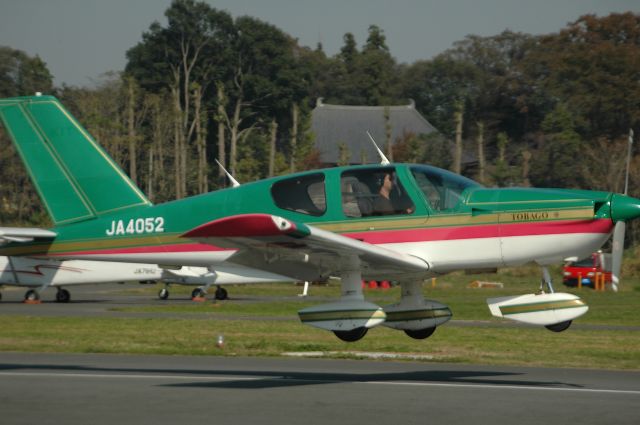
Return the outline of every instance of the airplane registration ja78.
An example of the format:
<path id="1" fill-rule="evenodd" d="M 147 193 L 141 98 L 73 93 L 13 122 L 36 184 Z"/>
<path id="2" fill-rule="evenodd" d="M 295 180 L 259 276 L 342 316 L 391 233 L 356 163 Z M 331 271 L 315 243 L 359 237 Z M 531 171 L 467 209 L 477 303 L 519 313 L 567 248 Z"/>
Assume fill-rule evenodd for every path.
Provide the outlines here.
<path id="1" fill-rule="evenodd" d="M 331 331 L 347 342 L 361 339 L 371 327 L 381 325 L 400 330 L 419 340 L 427 337 L 453 316 L 448 306 L 422 296 L 423 279 L 459 270 L 497 268 L 535 262 L 542 266 L 544 283 L 538 293 L 487 300 L 493 315 L 562 331 L 589 308 L 577 295 L 554 292 L 546 266 L 569 257 L 584 257 L 600 247 L 614 232 L 623 236 L 625 222 L 640 216 L 640 200 L 620 194 L 585 190 L 514 188 L 486 188 L 465 177 L 427 165 L 401 164 L 361 165 L 310 171 L 263 180 L 154 206 L 56 98 L 47 95 L 0 100 L 0 115 L 55 226 L 50 229 L 24 229 L 31 237 L 0 246 L 1 256 L 200 266 L 234 265 L 303 281 L 316 281 L 338 276 L 341 280 L 341 296 L 337 301 L 300 310 L 301 322 Z M 390 280 L 401 286 L 401 299 L 395 304 L 382 307 L 364 300 L 361 279 Z"/>

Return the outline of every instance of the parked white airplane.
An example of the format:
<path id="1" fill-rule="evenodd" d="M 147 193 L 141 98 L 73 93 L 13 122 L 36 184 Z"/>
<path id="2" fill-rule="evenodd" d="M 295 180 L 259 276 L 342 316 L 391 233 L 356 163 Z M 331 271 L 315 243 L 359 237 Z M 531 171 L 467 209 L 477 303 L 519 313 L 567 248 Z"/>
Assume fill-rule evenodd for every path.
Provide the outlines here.
<path id="1" fill-rule="evenodd" d="M 166 285 L 158 293 L 159 298 L 164 300 L 169 297 L 169 285 L 174 284 L 198 286 L 192 292 L 192 297 L 204 297 L 211 286 L 216 285 L 215 299 L 226 299 L 228 295 L 227 290 L 222 285 L 235 284 L 286 281 L 291 279 L 272 274 L 270 275 L 244 267 L 230 266 L 217 267 L 215 271 L 204 267 L 163 267 L 151 264 L 74 260 L 59 261 L 50 259 L 27 257 L 14 257 L 0 256 L 0 286 L 17 286 L 29 288 L 25 294 L 25 300 L 34 301 L 39 299 L 41 291 L 49 287 L 57 287 L 56 302 L 68 302 L 71 298 L 66 286 L 99 283 L 161 281 Z"/>

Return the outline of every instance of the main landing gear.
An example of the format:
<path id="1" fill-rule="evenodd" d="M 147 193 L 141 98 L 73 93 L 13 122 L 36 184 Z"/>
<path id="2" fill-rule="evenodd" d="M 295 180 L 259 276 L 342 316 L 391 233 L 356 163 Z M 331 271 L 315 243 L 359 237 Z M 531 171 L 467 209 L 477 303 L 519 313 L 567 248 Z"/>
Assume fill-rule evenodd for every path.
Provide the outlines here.
<path id="1" fill-rule="evenodd" d="M 30 289 L 25 293 L 24 298 L 25 303 L 37 303 L 41 298 L 40 292 L 42 288 L 38 289 Z M 70 292 L 64 288 L 58 287 L 55 298 L 56 302 L 61 303 L 67 303 L 71 300 Z"/>
<path id="2" fill-rule="evenodd" d="M 228 299 L 228 292 L 224 287 L 217 286 L 213 297 L 217 300 L 224 300 Z M 202 297 L 203 298 L 206 296 L 207 292 L 205 287 L 200 287 L 192 290 L 192 298 Z"/>
<path id="3" fill-rule="evenodd" d="M 425 299 L 422 294 L 422 281 L 418 278 L 414 281 L 401 282 L 402 292 L 400 302 L 383 308 L 377 305 L 364 300 L 361 283 L 362 279 L 361 266 L 358 257 L 347 259 L 349 268 L 341 274 L 342 295 L 339 301 L 331 303 L 318 305 L 303 309 L 298 312 L 301 321 L 305 324 L 331 331 L 339 339 L 346 342 L 356 342 L 365 336 L 370 328 L 381 325 L 403 331 L 411 338 L 423 340 L 432 335 L 437 327 L 448 321 L 452 316 L 451 310 L 447 306 L 436 301 Z"/>
<path id="4" fill-rule="evenodd" d="M 216 300 L 224 300 L 228 299 L 228 292 L 224 287 L 217 286 L 215 291 L 214 296 Z M 198 287 L 193 290 L 191 294 L 191 298 L 204 298 L 207 294 L 206 287 Z M 158 298 L 161 300 L 167 300 L 170 294 L 169 290 L 168 285 L 158 291 Z"/>
<path id="5" fill-rule="evenodd" d="M 568 293 L 555 292 L 547 268 L 543 266 L 542 271 L 543 275 L 539 291 L 536 293 L 487 299 L 487 303 L 492 315 L 496 317 L 507 319 L 526 324 L 542 326 L 553 332 L 562 332 L 569 328 L 573 320 L 585 314 L 589 308 L 585 302 L 577 295 Z"/>
<path id="6" fill-rule="evenodd" d="M 551 294 L 555 293 L 553 286 L 551 277 L 547 267 L 542 266 L 542 271 L 543 275 L 540 286 L 540 293 L 544 293 L 544 287 L 546 287 Z M 545 325 L 545 328 L 553 332 L 559 333 L 564 331 L 568 329 L 572 324 L 572 320 L 569 320 L 549 325 Z"/>

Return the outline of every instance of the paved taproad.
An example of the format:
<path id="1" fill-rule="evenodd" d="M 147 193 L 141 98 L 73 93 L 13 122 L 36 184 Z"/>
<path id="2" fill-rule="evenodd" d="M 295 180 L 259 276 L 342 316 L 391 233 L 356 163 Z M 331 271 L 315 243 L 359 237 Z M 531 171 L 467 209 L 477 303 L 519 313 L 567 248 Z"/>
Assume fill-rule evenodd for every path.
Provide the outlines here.
<path id="1" fill-rule="evenodd" d="M 259 424 L 354 424 L 371 423 L 415 424 L 436 423 L 477 425 L 500 423 L 537 424 L 640 424 L 640 372 L 531 368 L 428 363 L 353 361 L 314 359 L 277 359 L 209 357 L 37 354 L 0 353 L 0 400 L 2 424 L 175 424 L 180 423 Z"/>

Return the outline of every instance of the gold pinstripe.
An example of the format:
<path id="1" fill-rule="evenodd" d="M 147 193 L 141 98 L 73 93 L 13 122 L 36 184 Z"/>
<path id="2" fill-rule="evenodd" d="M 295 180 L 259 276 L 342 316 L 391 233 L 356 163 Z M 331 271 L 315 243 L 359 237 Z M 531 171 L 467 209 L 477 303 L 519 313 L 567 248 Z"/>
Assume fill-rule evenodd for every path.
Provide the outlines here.
<path id="1" fill-rule="evenodd" d="M 365 319 L 385 319 L 386 315 L 384 311 L 380 310 L 343 310 L 339 311 L 314 312 L 304 313 L 299 313 L 300 320 L 303 322 L 342 320 Z"/>
<path id="2" fill-rule="evenodd" d="M 386 322 L 410 321 L 414 320 L 431 319 L 447 317 L 451 317 L 452 315 L 450 308 L 438 308 L 436 309 L 406 311 L 390 312 L 386 312 L 387 316 Z"/>
<path id="3" fill-rule="evenodd" d="M 586 303 L 580 299 L 575 300 L 553 301 L 549 302 L 526 304 L 507 306 L 501 306 L 500 310 L 503 315 L 507 315 L 527 313 L 532 313 L 541 312 L 549 310 L 559 309 L 576 308 L 586 306 Z"/>
<path id="4" fill-rule="evenodd" d="M 506 212 L 482 214 L 477 215 L 467 214 L 446 215 L 440 216 L 436 215 L 386 220 L 368 220 L 346 221 L 327 223 L 315 223 L 314 226 L 326 230 L 336 232 L 349 232 L 374 230 L 391 230 L 404 228 L 408 229 L 420 227 L 442 227 L 458 225 L 473 225 L 507 223 L 528 222 L 536 222 L 577 219 L 593 219 L 593 208 L 567 208 L 561 209 L 517 210 Z M 542 213 L 548 213 L 549 218 L 545 219 L 525 220 L 514 220 L 514 214 L 531 212 Z"/>

